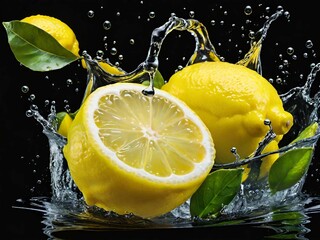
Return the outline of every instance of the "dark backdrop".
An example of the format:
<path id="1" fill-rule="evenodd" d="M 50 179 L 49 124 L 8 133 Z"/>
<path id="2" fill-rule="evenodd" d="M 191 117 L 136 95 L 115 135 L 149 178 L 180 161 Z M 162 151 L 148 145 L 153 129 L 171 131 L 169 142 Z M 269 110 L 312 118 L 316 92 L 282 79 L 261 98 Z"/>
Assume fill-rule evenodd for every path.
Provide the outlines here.
<path id="1" fill-rule="evenodd" d="M 320 47 L 318 22 L 319 14 L 311 0 L 306 0 L 296 4 L 291 1 L 257 1 L 225 0 L 221 1 L 189 0 L 156 0 L 122 0 L 112 1 L 68 0 L 4 0 L 0 9 L 1 22 L 21 19 L 34 14 L 41 14 L 53 16 L 67 23 L 75 32 L 79 41 L 81 50 L 87 50 L 93 57 L 97 50 L 103 50 L 107 46 L 105 54 L 113 63 L 118 62 L 123 69 L 131 71 L 146 58 L 152 30 L 166 22 L 172 12 L 184 18 L 194 17 L 206 26 L 213 44 L 220 55 L 224 56 L 227 61 L 237 62 L 248 49 L 248 37 L 240 35 L 248 32 L 239 30 L 242 25 L 247 29 L 258 30 L 266 20 L 260 17 L 270 6 L 270 12 L 274 12 L 277 6 L 283 6 L 290 14 L 290 21 L 280 18 L 272 24 L 262 48 L 262 68 L 264 77 L 275 79 L 280 76 L 287 82 L 278 88 L 284 92 L 293 85 L 301 84 L 300 74 L 305 77 L 310 71 L 310 64 L 319 62 L 318 52 Z M 23 201 L 33 196 L 50 196 L 50 181 L 48 165 L 49 152 L 47 138 L 43 135 L 41 126 L 32 118 L 26 117 L 26 111 L 31 104 L 38 105 L 44 115 L 50 112 L 44 101 L 56 101 L 56 107 L 61 110 L 68 104 L 73 112 L 79 106 L 85 86 L 86 72 L 75 63 L 60 70 L 47 73 L 34 72 L 20 65 L 15 59 L 9 48 L 4 27 L 0 31 L 0 73 L 1 85 L 0 89 L 1 105 L 0 146 L 1 172 L 0 198 L 6 224 L 5 229 L 9 231 L 10 239 L 45 239 L 42 233 L 41 214 L 12 211 L 11 207 L 19 199 Z M 193 38 L 187 33 L 183 32 L 178 33 L 174 32 L 167 37 L 160 53 L 160 69 L 166 80 L 180 65 L 184 65 L 192 53 L 194 46 Z M 304 190 L 315 194 L 319 193 L 319 164 L 317 160 L 309 173 L 309 177 Z M 297 56 L 297 61 L 289 60 L 290 65 L 285 67 L 289 74 L 279 69 L 280 59 L 284 56 L 288 58 L 287 47 L 293 47 Z M 320 233 L 317 227 L 320 217 L 314 214 L 308 227 L 312 230 L 309 238 Z M 208 236 L 204 230 L 178 232 L 182 235 Z M 247 5 L 252 6 L 253 12 L 249 17 L 245 18 L 244 9 Z M 106 19 L 113 24 L 110 30 L 104 30 L 102 24 Z M 311 50 L 305 47 L 307 40 L 312 40 L 314 46 Z M 222 236 L 231 234 L 216 229 L 215 233 Z M 21 90 L 22 86 L 29 86 L 29 91 L 25 94 Z M 90 10 L 95 11 L 92 19 L 87 15 Z M 67 87 L 67 79 L 72 79 L 73 84 Z M 117 53 L 113 56 L 111 48 L 117 48 Z M 135 44 L 130 44 L 130 39 L 134 39 Z M 249 19 L 252 23 L 244 23 Z M 303 57 L 304 52 L 309 57 Z M 317 149 L 316 159 L 319 155 Z"/>

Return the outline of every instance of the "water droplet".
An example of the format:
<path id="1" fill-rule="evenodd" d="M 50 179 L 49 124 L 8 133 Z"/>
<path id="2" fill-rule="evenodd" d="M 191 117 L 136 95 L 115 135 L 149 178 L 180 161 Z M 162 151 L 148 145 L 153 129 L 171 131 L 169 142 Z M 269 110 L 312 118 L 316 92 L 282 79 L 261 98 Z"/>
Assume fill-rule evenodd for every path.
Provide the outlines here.
<path id="1" fill-rule="evenodd" d="M 311 40 L 307 40 L 305 46 L 310 49 L 311 48 L 313 47 L 313 42 Z"/>
<path id="2" fill-rule="evenodd" d="M 35 98 L 35 94 L 30 94 L 29 99 L 29 101 L 33 101 Z"/>
<path id="3" fill-rule="evenodd" d="M 287 11 L 286 12 L 285 10 L 284 15 L 289 21 L 290 17 L 290 13 Z"/>
<path id="4" fill-rule="evenodd" d="M 94 11 L 93 10 L 89 10 L 87 14 L 89 18 L 93 18 L 94 16 Z"/>
<path id="5" fill-rule="evenodd" d="M 152 18 L 150 19 L 155 18 L 155 12 L 151 11 L 149 14 L 149 17 Z"/>
<path id="6" fill-rule="evenodd" d="M 264 121 L 264 125 L 269 126 L 271 126 L 271 120 L 269 119 L 265 119 Z"/>
<path id="7" fill-rule="evenodd" d="M 33 112 L 31 110 L 27 110 L 26 113 L 27 118 L 28 117 L 32 117 L 33 116 Z"/>
<path id="8" fill-rule="evenodd" d="M 288 55 L 292 55 L 294 53 L 294 49 L 292 47 L 288 47 L 287 50 Z"/>
<path id="9" fill-rule="evenodd" d="M 24 93 L 27 93 L 29 91 L 29 87 L 25 85 L 21 87 L 21 91 Z"/>
<path id="10" fill-rule="evenodd" d="M 279 84 L 283 83 L 282 82 L 282 79 L 279 77 L 276 78 L 276 83 Z"/>
<path id="11" fill-rule="evenodd" d="M 100 60 L 103 59 L 104 53 L 102 50 L 98 50 L 96 53 L 96 58 Z"/>
<path id="12" fill-rule="evenodd" d="M 252 13 L 252 7 L 250 6 L 246 6 L 244 10 L 244 13 L 247 15 L 251 15 Z"/>
<path id="13" fill-rule="evenodd" d="M 111 56 L 112 55 L 116 55 L 117 53 L 117 49 L 113 47 L 110 51 Z"/>
<path id="14" fill-rule="evenodd" d="M 103 22 L 103 27 L 105 30 L 109 30 L 111 27 L 111 22 L 107 20 Z"/>
<path id="15" fill-rule="evenodd" d="M 73 83 L 72 79 L 68 79 L 66 80 L 67 86 L 68 86 L 72 84 L 73 84 Z"/>

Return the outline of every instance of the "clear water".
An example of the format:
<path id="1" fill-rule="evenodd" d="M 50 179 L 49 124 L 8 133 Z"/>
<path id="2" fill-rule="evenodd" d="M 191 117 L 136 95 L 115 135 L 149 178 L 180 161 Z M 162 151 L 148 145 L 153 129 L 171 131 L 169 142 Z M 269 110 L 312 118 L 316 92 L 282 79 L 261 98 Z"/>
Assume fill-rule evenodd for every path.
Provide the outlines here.
<path id="1" fill-rule="evenodd" d="M 303 239 L 303 234 L 309 231 L 303 224 L 308 222 L 308 214 L 320 211 L 320 197 L 309 196 L 301 191 L 305 181 L 306 176 L 298 183 L 291 188 L 273 195 L 265 188 L 254 188 L 243 185 L 242 189 L 232 202 L 223 209 L 220 217 L 208 220 L 190 218 L 188 202 L 169 213 L 163 216 L 152 219 L 143 219 L 133 215 L 120 215 L 94 207 L 86 206 L 80 193 L 71 178 L 61 151 L 67 140 L 56 132 L 55 120 L 56 110 L 55 105 L 52 104 L 49 116 L 43 117 L 39 112 L 38 107 L 34 105 L 27 111 L 27 115 L 36 119 L 43 126 L 43 132 L 47 137 L 49 142 L 51 183 L 52 196 L 43 197 L 33 197 L 28 204 L 18 200 L 15 208 L 29 209 L 33 211 L 39 211 L 43 213 L 44 233 L 50 237 L 60 232 L 71 231 L 105 231 L 117 229 L 150 229 L 211 227 L 243 225 L 255 225 L 275 229 L 275 236 L 285 235 Z M 187 64 L 191 64 L 203 61 L 223 61 L 224 57 L 217 54 L 208 36 L 206 27 L 200 22 L 194 19 L 185 19 L 172 15 L 168 21 L 152 32 L 149 51 L 145 61 L 140 64 L 136 69 L 121 76 L 114 76 L 103 71 L 98 65 L 98 61 L 109 61 L 99 54 L 93 58 L 86 52 L 82 52 L 88 66 L 88 81 L 83 100 L 95 89 L 102 85 L 120 81 L 141 82 L 149 80 L 150 84 L 145 90 L 145 94 L 154 94 L 153 87 L 153 78 L 159 65 L 159 56 L 162 45 L 167 35 L 174 31 L 188 31 L 195 39 L 195 50 Z M 312 122 L 318 121 L 320 91 L 312 92 L 312 88 L 320 67 L 320 63 L 313 65 L 303 85 L 294 87 L 285 93 L 281 95 L 285 108 L 295 116 L 295 125 L 288 136 L 288 141 L 294 138 L 298 133 Z M 260 57 L 260 52 L 271 24 L 280 17 L 288 17 L 288 13 L 281 8 L 269 17 L 259 31 L 250 33 L 250 50 L 237 63 L 253 69 L 263 75 Z M 282 146 L 279 152 L 284 152 L 293 147 L 316 146 L 320 134 L 319 130 L 316 135 L 306 141 L 300 142 L 293 146 Z"/>

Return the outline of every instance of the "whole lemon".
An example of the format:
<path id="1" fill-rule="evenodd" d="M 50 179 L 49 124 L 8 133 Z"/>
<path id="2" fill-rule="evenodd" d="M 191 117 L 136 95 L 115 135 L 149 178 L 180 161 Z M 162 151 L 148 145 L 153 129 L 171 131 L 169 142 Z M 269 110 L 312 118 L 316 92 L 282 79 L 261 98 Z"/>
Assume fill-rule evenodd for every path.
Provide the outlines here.
<path id="1" fill-rule="evenodd" d="M 211 132 L 216 148 L 216 163 L 229 163 L 235 161 L 235 156 L 231 153 L 231 149 L 235 147 L 241 158 L 245 158 L 254 152 L 257 148 L 259 143 L 265 136 L 270 128 L 263 123 L 266 119 L 270 120 L 273 129 L 277 136 L 263 151 L 270 151 L 278 149 L 278 143 L 282 138 L 290 129 L 293 124 L 293 116 L 288 112 L 284 110 L 282 101 L 277 91 L 268 80 L 255 71 L 244 66 L 225 62 L 203 62 L 190 65 L 172 75 L 168 82 L 162 88 L 162 89 L 181 99 L 199 115 Z M 265 176 L 273 162 L 278 158 L 277 154 L 273 154 L 263 159 L 260 169 L 260 177 Z"/>
<path id="2" fill-rule="evenodd" d="M 24 22 L 31 24 L 45 31 L 53 37 L 66 49 L 73 53 L 74 55 L 79 56 L 79 43 L 73 30 L 65 23 L 58 19 L 54 17 L 45 15 L 37 14 L 38 15 L 34 15 L 23 18 L 21 21 Z"/>

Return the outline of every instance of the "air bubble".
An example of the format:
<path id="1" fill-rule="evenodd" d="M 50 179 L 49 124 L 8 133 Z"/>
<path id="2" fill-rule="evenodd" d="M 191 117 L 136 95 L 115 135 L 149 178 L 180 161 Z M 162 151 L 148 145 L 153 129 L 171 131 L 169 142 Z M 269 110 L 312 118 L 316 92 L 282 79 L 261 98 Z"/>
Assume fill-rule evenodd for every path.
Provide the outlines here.
<path id="1" fill-rule="evenodd" d="M 135 41 L 134 39 L 130 39 L 129 42 L 131 45 L 134 45 Z"/>
<path id="2" fill-rule="evenodd" d="M 194 11 L 190 11 L 189 14 L 190 18 L 194 18 L 195 14 L 195 12 Z"/>

